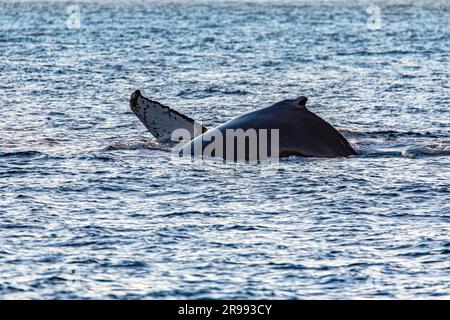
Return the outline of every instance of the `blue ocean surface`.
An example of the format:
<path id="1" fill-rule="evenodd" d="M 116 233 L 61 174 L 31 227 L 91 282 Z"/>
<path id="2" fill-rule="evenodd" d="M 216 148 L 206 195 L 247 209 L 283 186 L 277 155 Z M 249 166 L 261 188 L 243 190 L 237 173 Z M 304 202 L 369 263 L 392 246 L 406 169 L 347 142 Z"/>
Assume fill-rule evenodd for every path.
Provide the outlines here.
<path id="1" fill-rule="evenodd" d="M 134 1 L 60 2 L 0 2 L 0 299 L 301 299 L 450 298 L 450 5 L 448 1 L 231 1 L 173 1 L 167 2 Z M 290 157 L 274 165 L 191 161 L 154 147 L 151 135 L 129 109 L 129 98 L 134 89 L 212 127 L 244 113 L 289 98 L 307 95 L 309 108 L 341 130 L 360 155 L 347 158 L 326 159 Z"/>

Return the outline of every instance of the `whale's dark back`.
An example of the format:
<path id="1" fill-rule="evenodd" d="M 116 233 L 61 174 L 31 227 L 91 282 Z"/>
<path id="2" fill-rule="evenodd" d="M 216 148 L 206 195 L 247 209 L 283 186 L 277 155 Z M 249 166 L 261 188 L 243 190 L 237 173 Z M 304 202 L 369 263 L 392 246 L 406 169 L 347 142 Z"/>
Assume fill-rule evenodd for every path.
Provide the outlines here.
<path id="1" fill-rule="evenodd" d="M 210 136 L 215 132 L 219 131 L 225 138 L 227 129 L 231 129 L 235 130 L 240 129 L 244 130 L 253 129 L 257 130 L 264 129 L 272 130 L 279 129 L 279 157 L 285 157 L 293 155 L 307 157 L 345 157 L 356 154 L 349 142 L 330 124 L 309 110 L 304 106 L 305 100 L 294 99 L 296 100 L 285 100 L 277 103 L 269 107 L 245 114 L 227 122 L 197 138 L 193 140 L 183 149 L 183 153 L 195 154 L 194 146 L 197 145 L 197 150 L 204 150 L 213 141 L 208 141 Z M 251 148 L 247 143 L 245 146 L 245 160 L 248 160 L 248 153 Z M 223 154 L 227 154 L 226 151 L 227 146 L 224 138 L 223 147 Z M 235 150 L 234 155 L 236 155 L 237 146 L 234 146 Z M 302 105 L 298 105 L 298 101 L 302 101 Z M 226 160 L 240 160 L 239 158 Z M 198 147 L 201 143 L 201 148 Z"/>

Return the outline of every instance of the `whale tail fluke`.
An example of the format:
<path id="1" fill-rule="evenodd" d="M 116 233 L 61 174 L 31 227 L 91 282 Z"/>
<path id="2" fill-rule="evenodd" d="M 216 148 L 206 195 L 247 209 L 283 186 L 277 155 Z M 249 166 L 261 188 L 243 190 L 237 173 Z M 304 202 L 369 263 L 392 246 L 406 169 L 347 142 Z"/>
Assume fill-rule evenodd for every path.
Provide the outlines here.
<path id="1" fill-rule="evenodd" d="M 197 121 L 186 116 L 156 101 L 151 100 L 145 97 L 141 94 L 140 90 L 135 90 L 131 96 L 130 101 L 130 105 L 131 109 L 144 125 L 157 140 L 158 142 L 167 143 L 171 141 L 173 132 L 178 129 L 182 129 L 187 130 L 192 138 L 193 138 L 207 131 L 207 129 Z"/>

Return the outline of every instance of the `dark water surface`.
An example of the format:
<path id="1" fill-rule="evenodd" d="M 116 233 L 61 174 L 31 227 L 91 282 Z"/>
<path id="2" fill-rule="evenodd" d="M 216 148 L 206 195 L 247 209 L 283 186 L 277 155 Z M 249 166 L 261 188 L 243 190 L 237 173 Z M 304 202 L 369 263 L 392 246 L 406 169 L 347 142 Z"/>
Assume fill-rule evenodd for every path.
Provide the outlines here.
<path id="1" fill-rule="evenodd" d="M 336 3 L 302 2 L 222 3 L 81 3 L 71 9 L 67 3 L 0 3 L 0 96 L 2 116 L 0 123 L 0 298 L 429 298 L 450 297 L 450 13 L 449 1 L 409 2 L 377 2 L 375 9 L 365 2 L 341 1 Z M 193 163 L 183 159 L 172 159 L 170 153 L 150 148 L 150 135 L 128 108 L 128 96 L 135 88 L 212 127 L 242 113 L 299 95 L 309 96 L 309 108 L 341 129 L 361 155 L 344 159 L 285 159 L 273 171 L 254 164 Z M 369 18 L 378 7 L 381 20 Z M 77 7 L 81 13 L 79 29 L 76 21 Z"/>

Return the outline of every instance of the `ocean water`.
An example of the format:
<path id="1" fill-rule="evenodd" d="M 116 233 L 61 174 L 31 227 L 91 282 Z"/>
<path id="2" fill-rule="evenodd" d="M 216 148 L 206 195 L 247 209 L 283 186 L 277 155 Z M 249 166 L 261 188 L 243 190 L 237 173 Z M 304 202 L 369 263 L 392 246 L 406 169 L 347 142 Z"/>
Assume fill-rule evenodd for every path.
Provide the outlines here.
<path id="1" fill-rule="evenodd" d="M 0 299 L 146 299 L 225 298 L 229 299 L 450 298 L 450 6 L 447 0 L 437 1 L 356 1 L 214 2 L 132 2 L 28 3 L 0 2 Z M 342 130 L 360 155 L 340 159 L 288 158 L 275 165 L 191 161 L 172 157 L 171 153 L 154 147 L 151 136 L 129 109 L 128 98 L 135 89 L 212 127 L 241 114 L 287 98 L 307 95 L 309 108 Z"/>

